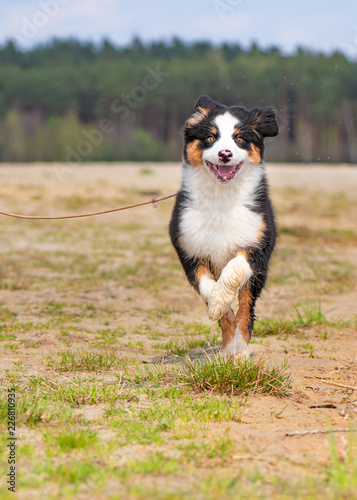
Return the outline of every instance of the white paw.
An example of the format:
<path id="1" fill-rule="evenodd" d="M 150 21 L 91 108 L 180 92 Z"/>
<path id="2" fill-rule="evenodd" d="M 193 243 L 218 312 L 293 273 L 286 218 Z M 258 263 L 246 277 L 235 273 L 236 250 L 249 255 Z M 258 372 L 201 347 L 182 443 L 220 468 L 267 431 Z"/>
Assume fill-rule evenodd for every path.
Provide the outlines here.
<path id="1" fill-rule="evenodd" d="M 237 361 L 241 360 L 245 360 L 252 361 L 255 357 L 256 356 L 255 352 L 248 349 L 242 352 L 231 353 L 226 351 L 227 350 L 221 350 L 220 355 L 225 358 L 232 358 Z"/>
<path id="2" fill-rule="evenodd" d="M 218 283 L 214 287 L 208 299 L 208 315 L 211 320 L 218 320 L 230 309 L 231 305 L 235 298 L 235 294 L 227 292 L 227 290 Z"/>
<path id="3" fill-rule="evenodd" d="M 247 344 L 244 340 L 238 329 L 235 334 L 234 338 L 231 342 L 221 349 L 221 355 L 225 357 L 231 357 L 239 359 L 251 359 L 255 356 L 254 352 L 250 350 Z"/>

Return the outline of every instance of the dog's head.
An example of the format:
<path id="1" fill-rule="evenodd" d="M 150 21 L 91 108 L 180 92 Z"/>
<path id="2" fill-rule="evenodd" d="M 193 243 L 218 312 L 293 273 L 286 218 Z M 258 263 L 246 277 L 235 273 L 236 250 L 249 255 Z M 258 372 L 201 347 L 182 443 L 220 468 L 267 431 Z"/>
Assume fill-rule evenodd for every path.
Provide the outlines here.
<path id="1" fill-rule="evenodd" d="M 195 104 L 194 112 L 185 124 L 184 133 L 185 142 L 184 149 L 184 160 L 192 166 L 205 168 L 213 174 L 219 181 L 227 182 L 235 177 L 245 163 L 253 165 L 261 165 L 263 158 L 265 137 L 272 137 L 278 135 L 278 127 L 274 109 L 271 107 L 255 108 L 251 110 L 239 106 L 228 107 L 214 101 L 208 96 L 201 96 Z"/>

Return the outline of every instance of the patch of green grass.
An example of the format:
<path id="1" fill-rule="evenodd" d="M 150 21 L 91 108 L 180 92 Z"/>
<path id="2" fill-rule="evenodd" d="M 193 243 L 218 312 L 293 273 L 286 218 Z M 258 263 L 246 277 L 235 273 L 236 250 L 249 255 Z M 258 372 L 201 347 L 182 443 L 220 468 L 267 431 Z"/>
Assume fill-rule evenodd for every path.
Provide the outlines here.
<path id="1" fill-rule="evenodd" d="M 178 459 L 166 456 L 161 452 L 154 452 L 145 460 L 138 460 L 134 462 L 129 463 L 126 467 L 123 468 L 122 475 L 127 476 L 130 474 L 174 474 L 179 472 L 180 468 L 180 464 Z"/>
<path id="2" fill-rule="evenodd" d="M 17 336 L 11 333 L 0 333 L 0 342 L 6 341 L 9 340 L 16 340 Z"/>
<path id="3" fill-rule="evenodd" d="M 324 313 L 321 311 L 321 303 L 311 304 L 308 299 L 305 305 L 299 304 L 295 307 L 296 315 L 297 313 L 297 318 L 294 322 L 297 327 L 306 327 L 324 324 L 328 323 Z"/>
<path id="4" fill-rule="evenodd" d="M 136 364 L 135 369 L 131 370 L 126 369 L 125 372 L 124 379 L 130 383 L 141 387 L 144 383 L 149 382 L 153 384 L 157 384 L 159 386 L 161 382 L 169 381 L 172 380 L 173 374 L 173 370 L 165 366 L 160 364 L 158 365 L 154 364 L 154 365 L 145 366 L 145 367 L 137 365 Z"/>
<path id="5" fill-rule="evenodd" d="M 118 399 L 120 399 L 124 396 L 118 384 L 108 385 L 97 384 L 99 382 L 84 382 L 79 379 L 75 379 L 71 384 L 58 386 L 53 389 L 53 397 L 60 401 L 67 402 L 72 406 L 77 407 L 87 404 L 94 405 L 101 403 L 113 403 Z"/>
<path id="6" fill-rule="evenodd" d="M 199 360 L 194 362 L 187 360 L 187 364 L 183 366 L 178 375 L 178 380 L 189 385 L 196 390 L 203 391 L 217 392 L 222 394 L 263 393 L 269 393 L 276 396 L 281 397 L 287 396 L 291 385 L 290 374 L 286 374 L 286 362 L 280 367 L 269 365 L 265 365 L 262 359 L 252 361 L 244 359 L 224 358 L 218 355 L 212 358 L 207 357 L 204 361 Z"/>
<path id="7" fill-rule="evenodd" d="M 307 260 L 307 267 L 313 272 L 313 278 L 309 280 L 317 284 L 317 289 L 326 293 L 337 292 L 343 292 L 354 288 L 356 280 L 356 267 L 350 261 L 339 261 L 332 258 L 329 254 L 325 260 Z"/>
<path id="8" fill-rule="evenodd" d="M 0 321 L 3 322 L 10 321 L 16 319 L 17 315 L 17 314 L 10 310 L 8 307 L 4 306 L 0 306 Z"/>
<path id="9" fill-rule="evenodd" d="M 196 395 L 190 392 L 167 386 L 167 389 L 155 387 L 150 388 L 143 386 L 139 392 L 148 394 L 147 409 L 137 409 L 135 405 L 111 406 L 107 408 L 104 417 L 110 424 L 111 428 L 116 429 L 122 445 L 137 443 L 146 444 L 151 443 L 162 444 L 170 439 L 178 440 L 195 438 L 204 431 L 208 422 L 226 422 L 231 421 L 240 422 L 242 409 L 246 403 L 246 398 L 241 399 L 211 394 Z M 138 402 L 139 398 L 135 397 L 135 390 L 133 390 L 131 401 Z"/>
<path id="10" fill-rule="evenodd" d="M 48 331 L 51 327 L 50 323 L 22 322 L 15 321 L 7 324 L 0 324 L 0 333 L 8 334 L 13 333 L 19 334 L 27 332 L 36 331 Z"/>
<path id="11" fill-rule="evenodd" d="M 226 358 L 219 355 L 211 357 L 207 356 L 202 360 L 192 361 L 187 357 L 184 364 L 169 368 L 165 365 L 153 365 L 144 369 L 138 367 L 132 372 L 125 371 L 125 379 L 135 384 L 141 384 L 148 382 L 155 384 L 181 384 L 200 392 L 204 391 L 215 392 L 228 395 L 258 393 L 268 393 L 281 397 L 286 396 L 291 385 L 290 374 L 286 373 L 287 362 L 280 367 L 271 365 L 265 365 L 262 359 L 252 361 L 245 359 Z"/>
<path id="12" fill-rule="evenodd" d="M 186 392 L 169 397 L 165 400 L 159 400 L 159 394 L 156 389 L 150 396 L 157 403 L 144 410 L 140 410 L 138 415 L 140 419 L 152 423 L 156 422 L 167 427 L 166 429 L 174 429 L 177 420 L 188 422 L 194 421 L 207 423 L 208 422 L 235 421 L 239 422 L 241 418 L 241 408 L 246 404 L 246 399 L 233 399 L 225 396 L 209 395 L 202 395 L 198 396 Z"/>
<path id="13" fill-rule="evenodd" d="M 163 307 L 152 309 L 150 315 L 149 313 L 149 318 L 155 321 L 157 321 L 157 319 L 169 319 L 171 322 L 171 316 L 174 314 L 180 314 L 184 313 L 182 309 L 177 307 L 163 306 Z"/>
<path id="14" fill-rule="evenodd" d="M 341 458 L 338 452 L 335 437 L 333 433 L 330 434 L 330 438 L 331 466 L 325 468 L 324 471 L 327 481 L 332 492 L 333 498 L 353 499 L 357 497 L 356 493 L 357 489 L 357 442 L 354 436 L 356 435 L 351 432 L 348 439 L 347 452 L 345 458 Z"/>
<path id="15" fill-rule="evenodd" d="M 8 349 L 15 350 L 15 352 L 18 348 L 19 350 L 19 345 L 17 344 L 10 344 L 8 343 L 3 345 L 3 348 Z"/>
<path id="16" fill-rule="evenodd" d="M 254 471 L 248 474 L 244 471 L 240 469 L 234 474 L 231 474 L 227 477 L 220 477 L 213 473 L 206 479 L 201 479 L 197 485 L 197 489 L 204 500 L 214 500 L 218 498 L 222 500 L 230 500 L 234 499 L 245 500 L 265 500 L 269 497 L 260 491 L 259 485 L 261 485 L 264 481 L 263 475 L 257 471 Z M 278 500 L 287 500 L 291 497 L 282 498 Z"/>
<path id="17" fill-rule="evenodd" d="M 27 348 L 32 348 L 34 349 L 38 347 L 38 343 L 34 341 L 29 341 L 31 342 L 25 342 L 24 347 Z"/>
<path id="18" fill-rule="evenodd" d="M 57 355 L 60 359 L 60 361 L 50 360 L 48 364 L 50 367 L 57 371 L 63 372 L 68 371 L 85 371 L 89 372 L 96 371 L 105 371 L 125 366 L 127 364 L 126 360 L 121 359 L 112 353 L 99 353 L 83 351 L 69 352 L 69 351 L 57 352 Z"/>
<path id="19" fill-rule="evenodd" d="M 139 326 L 135 327 L 132 331 L 132 333 L 139 335 L 154 335 L 155 337 L 155 332 L 153 332 L 151 327 L 149 325 L 145 325 L 143 326 Z M 166 336 L 166 333 L 165 334 Z"/>
<path id="20" fill-rule="evenodd" d="M 37 391 L 31 391 L 22 389 L 20 396 L 16 398 L 16 424 L 23 424 L 32 427 L 42 422 L 47 422 L 53 420 L 59 420 L 64 419 L 68 421 L 70 420 L 70 411 L 62 403 L 50 401 L 48 397 L 44 394 L 38 394 Z M 6 394 L 3 394 L 0 400 L 0 416 L 5 420 L 7 413 L 7 401 Z"/>
<path id="21" fill-rule="evenodd" d="M 128 342 L 123 344 L 124 346 L 129 347 L 134 347 L 142 349 L 144 346 L 144 342 L 142 341 L 136 341 L 134 342 L 130 341 Z"/>
<path id="22" fill-rule="evenodd" d="M 67 404 L 71 407 L 80 407 L 86 404 L 94 405 L 102 403 L 107 403 L 112 404 L 118 400 L 126 400 L 132 397 L 130 393 L 122 387 L 121 381 L 115 382 L 104 383 L 96 377 L 86 380 L 79 377 L 74 377 L 70 379 L 65 378 L 65 382 L 61 383 L 57 383 L 53 376 L 44 378 L 40 377 L 30 377 L 29 381 L 30 385 L 29 391 L 29 396 L 32 394 L 41 395 L 44 402 L 51 403 L 60 402 L 66 404 L 65 408 L 68 409 Z"/>
<path id="23" fill-rule="evenodd" d="M 62 452 L 69 452 L 74 449 L 82 449 L 88 446 L 92 446 L 98 442 L 98 437 L 96 432 L 86 429 L 81 429 L 72 431 L 68 432 L 64 431 L 53 435 L 53 431 L 47 431 L 43 433 L 43 437 L 46 443 L 51 445 L 56 444 Z"/>
<path id="24" fill-rule="evenodd" d="M 147 226 L 133 222 L 134 223 L 123 224 L 119 226 L 119 230 L 123 232 L 137 232 L 145 230 L 147 230 Z"/>
<path id="25" fill-rule="evenodd" d="M 147 168 L 142 168 L 141 170 L 140 168 L 139 174 L 143 176 L 149 176 L 147 175 L 151 176 L 155 174 L 154 170 Z"/>
<path id="26" fill-rule="evenodd" d="M 90 478 L 98 473 L 98 465 L 90 459 L 82 460 L 74 460 L 55 464 L 48 463 L 44 466 L 42 471 L 49 480 L 64 486 L 69 483 L 78 485 L 86 483 Z"/>
<path id="27" fill-rule="evenodd" d="M 188 323 L 183 326 L 183 331 L 185 335 L 203 335 L 207 337 L 211 336 L 212 328 L 212 326 L 199 322 L 190 322 L 192 323 Z"/>
<path id="28" fill-rule="evenodd" d="M 5 373 L 8 380 L 10 386 L 16 388 L 20 387 L 22 379 L 22 374 L 20 374 L 16 372 L 10 372 L 9 370 L 5 370 Z"/>
<path id="29" fill-rule="evenodd" d="M 157 340 L 160 338 L 165 337 L 165 338 L 167 337 L 167 333 L 166 332 L 162 332 L 155 330 L 156 331 L 151 331 L 151 333 L 148 333 L 148 338 L 151 340 Z M 162 347 L 156 347 L 154 344 L 152 347 L 160 349 Z"/>
<path id="30" fill-rule="evenodd" d="M 301 240 L 313 240 L 321 242 L 325 244 L 338 244 L 342 245 L 353 244 L 356 242 L 357 236 L 356 232 L 351 229 L 328 228 L 326 229 L 314 230 L 306 226 L 279 226 L 279 234 L 282 236 L 291 236 Z"/>
<path id="31" fill-rule="evenodd" d="M 270 335 L 279 335 L 281 336 L 293 334 L 296 330 L 296 326 L 294 322 L 290 320 L 261 319 L 256 322 L 254 326 L 254 335 L 262 336 L 264 337 Z"/>
<path id="32" fill-rule="evenodd" d="M 7 490 L 7 486 L 3 485 L 5 486 L 0 486 L 0 496 L 1 500 L 13 500 L 14 498 L 14 493 L 10 491 Z M 4 474 L 5 472 L 5 468 L 3 472 Z"/>
<path id="33" fill-rule="evenodd" d="M 155 253 L 160 253 L 160 258 L 163 258 L 158 244 L 152 242 L 153 248 L 151 249 L 147 248 L 139 249 L 139 256 L 134 264 L 128 264 L 122 263 L 118 269 L 107 271 L 101 271 L 99 274 L 99 278 L 109 280 L 107 279 L 115 280 L 127 289 L 136 288 L 150 289 L 152 293 L 157 293 L 158 290 L 163 287 L 168 287 L 172 280 L 171 272 L 165 267 L 159 266 L 156 261 L 151 259 L 149 265 L 146 254 L 151 255 L 155 248 Z M 165 243 L 166 248 L 170 248 L 169 244 Z"/>
<path id="34" fill-rule="evenodd" d="M 77 323 L 82 319 L 83 315 L 82 311 L 76 306 L 71 307 L 71 304 L 52 302 L 48 302 L 50 303 L 43 304 L 38 313 L 42 316 L 49 316 L 51 319 L 52 328 L 54 324 L 56 325 L 61 325 L 64 323 Z"/>
<path id="35" fill-rule="evenodd" d="M 318 294 L 341 293 L 353 289 L 356 282 L 356 275 L 357 267 L 352 261 L 338 259 L 332 250 L 324 247 L 326 246 L 317 246 L 311 253 L 311 248 L 306 245 L 296 245 L 294 246 L 281 244 L 272 263 L 270 282 L 282 286 L 286 286 L 289 284 L 300 285 L 300 290 L 305 289 L 307 294 L 313 284 L 314 293 Z"/>
<path id="36" fill-rule="evenodd" d="M 120 442 L 122 446 L 129 444 L 147 444 L 154 443 L 159 445 L 165 442 L 161 432 L 167 429 L 164 423 L 158 423 L 154 425 L 149 425 L 145 422 L 120 418 L 111 420 L 111 427 L 116 430 L 116 435 L 120 438 Z"/>
<path id="37" fill-rule="evenodd" d="M 273 335 L 286 336 L 296 333 L 301 333 L 301 329 L 324 325 L 330 327 L 334 327 L 338 328 L 351 326 L 354 320 L 326 319 L 326 313 L 322 313 L 321 303 L 311 303 L 308 299 L 305 304 L 298 303 L 295 307 L 296 318 L 292 320 L 282 319 L 284 320 L 266 319 L 256 321 L 254 328 L 254 334 L 261 336 Z"/>
<path id="38" fill-rule="evenodd" d="M 319 325 L 325 325 L 331 327 L 346 327 L 350 325 L 351 321 L 346 321 L 338 319 L 332 319 L 330 320 L 325 317 L 327 313 L 323 313 L 321 307 L 321 303 L 311 303 L 308 299 L 305 304 L 298 304 L 295 309 L 297 315 L 297 319 L 295 321 L 295 325 L 299 327 L 307 327 Z"/>
<path id="39" fill-rule="evenodd" d="M 37 456 L 37 452 L 35 446 L 32 444 L 28 444 L 22 444 L 18 445 L 18 450 L 19 456 L 23 457 L 27 457 L 32 459 L 36 457 Z"/>
<path id="40" fill-rule="evenodd" d="M 202 460 L 205 459 L 219 458 L 222 464 L 227 456 L 231 453 L 234 447 L 227 431 L 226 431 L 223 436 L 198 441 L 192 441 L 188 443 L 183 443 L 178 446 L 179 450 L 183 453 L 185 460 L 189 462 L 193 461 L 199 465 Z"/>
<path id="41" fill-rule="evenodd" d="M 155 349 L 162 350 L 172 350 L 175 348 L 176 344 L 174 341 L 169 341 L 171 342 L 162 343 L 158 343 L 153 345 L 154 350 Z"/>
<path id="42" fill-rule="evenodd" d="M 304 344 L 298 344 L 298 347 L 300 347 L 308 351 L 310 351 L 310 355 L 309 356 L 310 358 L 314 358 L 314 348 L 312 344 L 310 343 L 306 343 Z"/>

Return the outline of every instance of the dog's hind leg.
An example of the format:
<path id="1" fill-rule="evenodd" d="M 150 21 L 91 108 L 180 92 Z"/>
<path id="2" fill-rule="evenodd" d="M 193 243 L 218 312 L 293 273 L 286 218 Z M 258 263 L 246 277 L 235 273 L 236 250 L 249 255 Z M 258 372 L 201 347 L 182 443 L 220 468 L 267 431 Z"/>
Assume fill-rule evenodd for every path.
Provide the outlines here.
<path id="1" fill-rule="evenodd" d="M 243 355 L 249 357 L 249 352 L 248 347 L 254 322 L 254 302 L 248 285 L 244 285 L 239 294 L 239 307 L 236 315 L 231 309 L 220 319 L 219 323 L 222 331 L 222 346 L 221 353 L 225 355 Z"/>
<path id="2" fill-rule="evenodd" d="M 233 311 L 229 308 L 228 312 L 223 315 L 219 321 L 219 324 L 221 328 L 222 334 L 222 347 L 221 352 L 224 353 L 227 351 L 228 346 L 232 345 L 234 341 L 237 324 L 237 320 L 236 316 Z"/>
<path id="3" fill-rule="evenodd" d="M 237 317 L 238 329 L 245 343 L 248 345 L 250 341 L 253 329 L 255 316 L 254 315 L 255 300 L 254 300 L 248 283 L 241 290 L 239 294 L 239 305 L 236 317 Z"/>
<path id="4" fill-rule="evenodd" d="M 222 343 L 221 354 L 225 356 L 240 356 L 249 357 L 249 353 L 248 346 L 240 330 L 238 325 L 238 321 L 237 317 L 231 309 L 220 319 L 219 323 L 222 331 Z"/>

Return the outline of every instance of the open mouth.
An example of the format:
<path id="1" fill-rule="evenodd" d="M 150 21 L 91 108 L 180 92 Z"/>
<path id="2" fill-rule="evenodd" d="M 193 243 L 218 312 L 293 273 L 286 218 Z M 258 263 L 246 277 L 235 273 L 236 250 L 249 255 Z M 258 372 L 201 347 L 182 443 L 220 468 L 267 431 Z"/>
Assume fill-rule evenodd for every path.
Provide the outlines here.
<path id="1" fill-rule="evenodd" d="M 206 160 L 206 163 L 209 168 L 219 180 L 221 180 L 225 182 L 231 180 L 240 169 L 243 165 L 243 161 L 238 164 L 234 165 L 217 165 L 210 162 Z"/>

